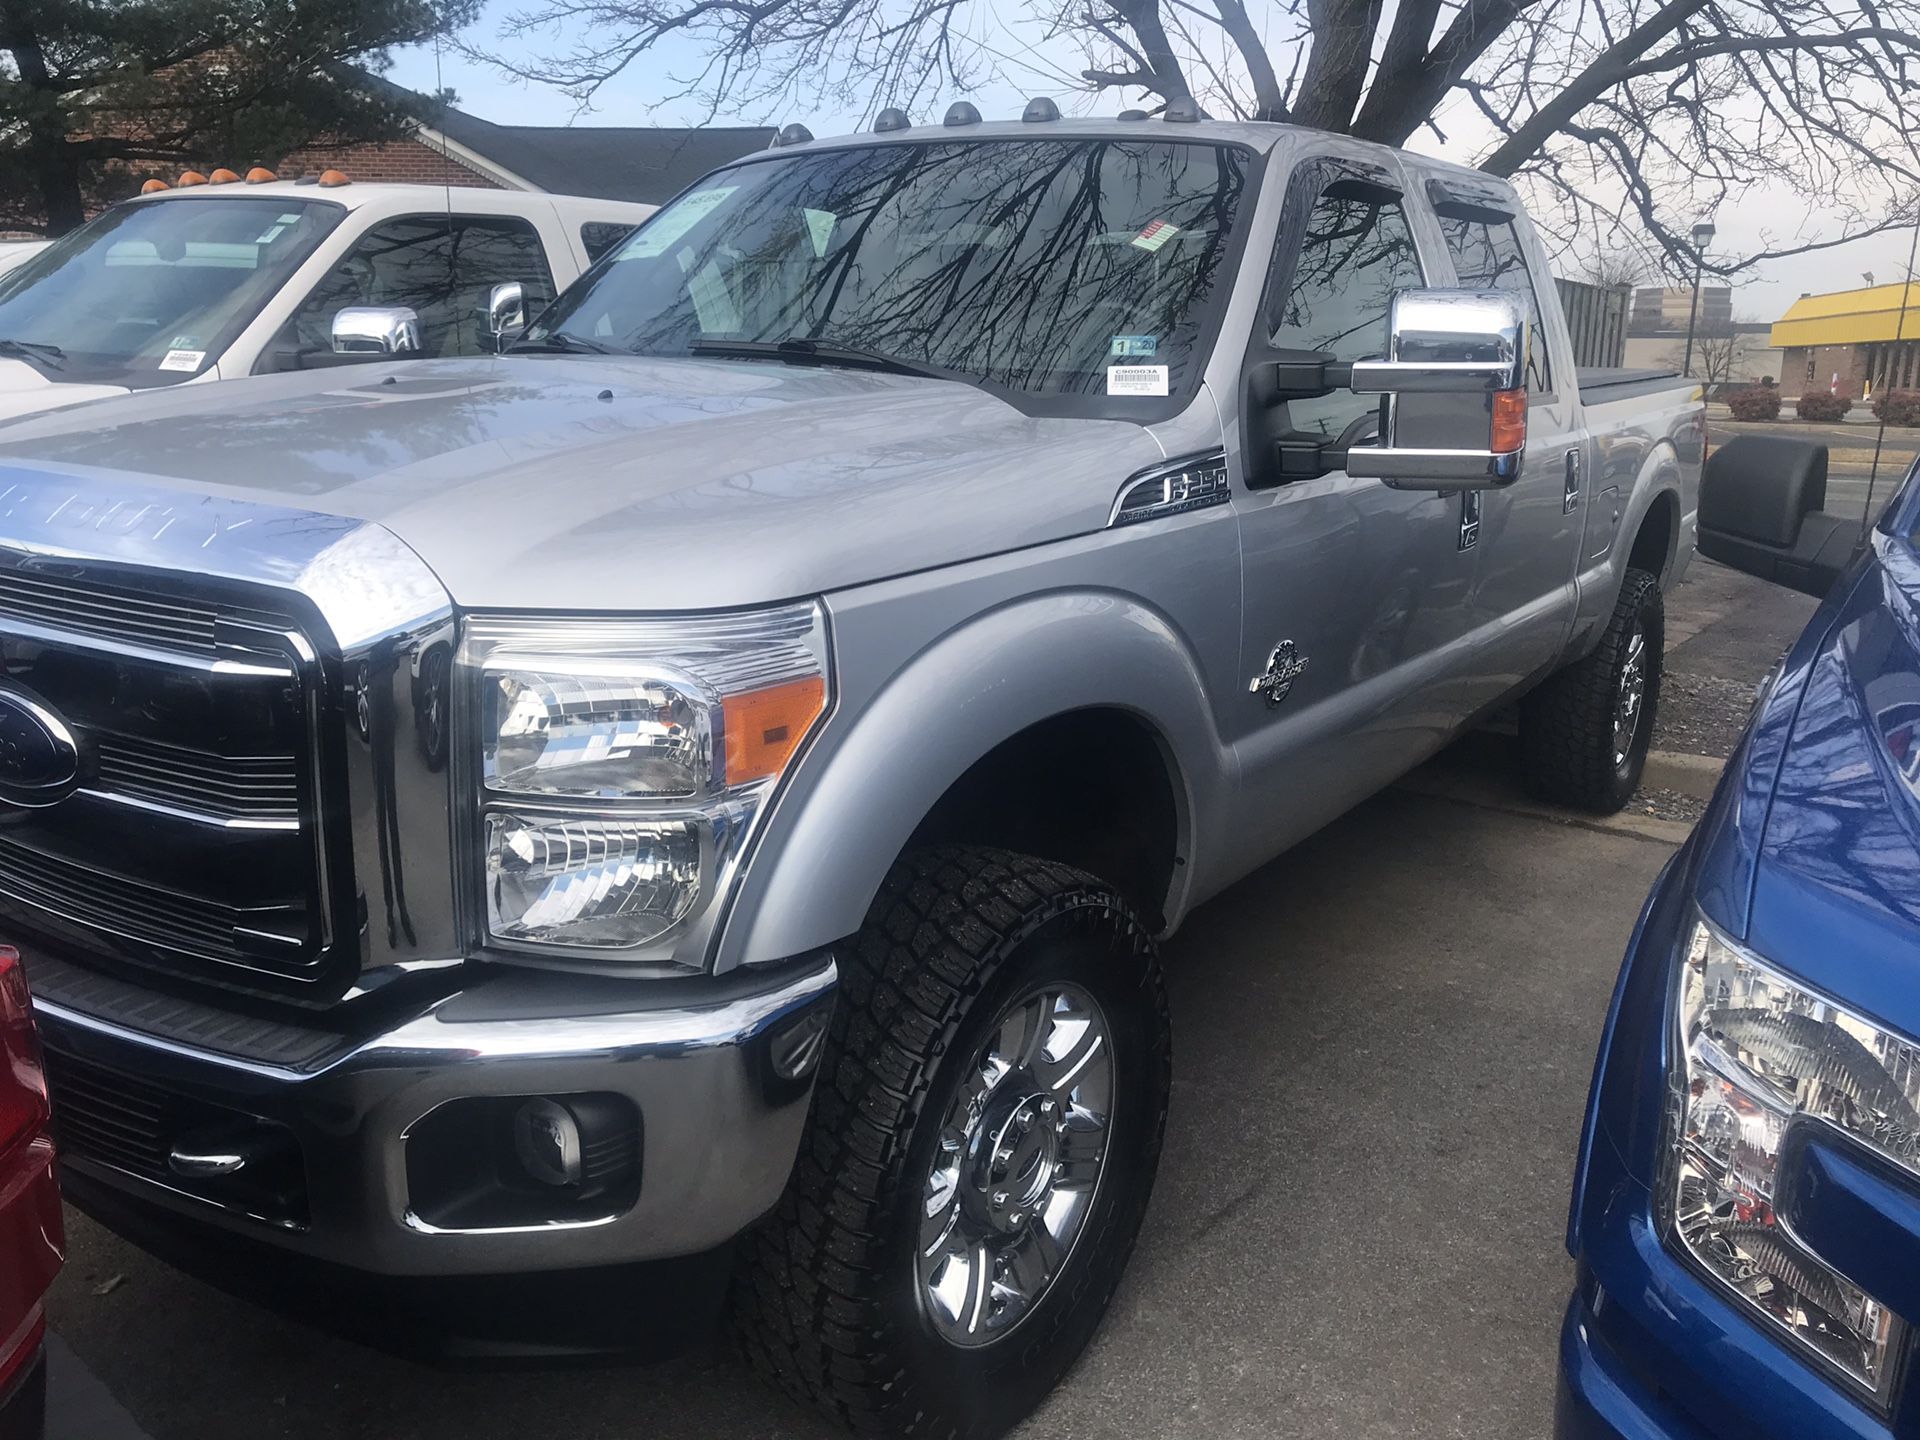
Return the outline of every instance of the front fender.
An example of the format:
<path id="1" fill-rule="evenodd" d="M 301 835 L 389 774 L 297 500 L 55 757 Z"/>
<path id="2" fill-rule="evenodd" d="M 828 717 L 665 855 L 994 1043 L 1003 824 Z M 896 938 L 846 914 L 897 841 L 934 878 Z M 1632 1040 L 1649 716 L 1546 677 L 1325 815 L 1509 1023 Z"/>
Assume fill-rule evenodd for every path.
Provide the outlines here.
<path id="1" fill-rule="evenodd" d="M 1070 590 L 1023 597 L 968 619 L 923 646 L 865 696 L 849 693 L 774 809 L 726 925 L 715 968 L 768 962 L 837 941 L 858 929 L 886 873 L 924 817 L 948 788 L 993 747 L 1037 722 L 1078 709 L 1103 706 L 1132 712 L 1160 738 L 1179 814 L 1175 876 L 1164 912 L 1177 916 L 1195 874 L 1206 869 L 1195 853 L 1230 786 L 1231 751 L 1219 743 L 1200 664 L 1178 630 L 1165 616 L 1135 598 L 1104 590 Z M 884 602 L 866 605 L 832 604 L 837 636 L 899 625 Z"/>

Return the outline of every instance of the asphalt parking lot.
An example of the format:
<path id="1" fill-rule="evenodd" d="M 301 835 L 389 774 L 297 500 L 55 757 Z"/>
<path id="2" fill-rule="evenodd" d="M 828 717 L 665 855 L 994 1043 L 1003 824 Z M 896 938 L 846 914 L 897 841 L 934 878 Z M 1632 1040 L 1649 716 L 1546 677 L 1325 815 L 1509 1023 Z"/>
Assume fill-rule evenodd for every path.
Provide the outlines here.
<path id="1" fill-rule="evenodd" d="M 1026 1432 L 1035 1436 L 1538 1437 L 1550 1428 L 1557 1327 L 1572 1275 L 1562 1242 L 1571 1160 L 1594 1047 L 1623 944 L 1643 897 L 1689 818 L 1646 807 L 1600 823 L 1528 805 L 1511 779 L 1509 738 L 1473 737 L 1204 908 L 1167 948 L 1176 1030 L 1176 1081 L 1165 1160 L 1140 1249 L 1109 1321 L 1085 1359 Z M 717 1345 L 665 1365 L 515 1373 L 442 1372 L 360 1348 L 243 1304 L 170 1270 L 78 1215 L 70 1215 L 71 1262 L 55 1294 L 54 1440 L 227 1440 L 566 1436 L 718 1440 L 835 1434 L 760 1387 Z M 1670 600 L 1670 696 L 1658 742 L 1675 796 L 1696 806 L 1760 679 L 1814 604 L 1703 563 Z"/>

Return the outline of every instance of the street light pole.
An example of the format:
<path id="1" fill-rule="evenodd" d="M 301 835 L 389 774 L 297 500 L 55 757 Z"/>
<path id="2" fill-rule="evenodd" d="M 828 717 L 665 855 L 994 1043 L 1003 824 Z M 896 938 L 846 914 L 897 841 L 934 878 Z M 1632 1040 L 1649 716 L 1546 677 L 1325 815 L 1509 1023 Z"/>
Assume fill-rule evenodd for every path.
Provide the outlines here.
<path id="1" fill-rule="evenodd" d="M 1715 228 L 1711 221 L 1703 220 L 1693 225 L 1692 236 L 1696 249 L 1696 271 L 1693 284 L 1682 378 L 1690 378 L 1705 248 L 1714 236 Z"/>

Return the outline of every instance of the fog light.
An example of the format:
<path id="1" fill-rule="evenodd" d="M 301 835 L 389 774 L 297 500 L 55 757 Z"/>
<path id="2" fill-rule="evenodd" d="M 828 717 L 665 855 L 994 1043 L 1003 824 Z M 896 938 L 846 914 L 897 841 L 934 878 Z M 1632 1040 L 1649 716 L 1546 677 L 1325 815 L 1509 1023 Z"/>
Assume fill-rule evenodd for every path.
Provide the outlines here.
<path id="1" fill-rule="evenodd" d="M 544 1184 L 559 1187 L 577 1186 L 582 1178 L 582 1143 L 578 1122 L 572 1113 L 556 1101 L 544 1097 L 522 1103 L 513 1119 L 513 1140 L 516 1159 L 530 1177 Z"/>

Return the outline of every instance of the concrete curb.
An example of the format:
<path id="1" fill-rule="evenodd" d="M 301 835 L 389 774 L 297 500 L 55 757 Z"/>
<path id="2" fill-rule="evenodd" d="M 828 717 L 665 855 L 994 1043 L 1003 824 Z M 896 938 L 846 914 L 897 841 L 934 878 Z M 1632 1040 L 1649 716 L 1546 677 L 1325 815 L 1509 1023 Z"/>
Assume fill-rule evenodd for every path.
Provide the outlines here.
<path id="1" fill-rule="evenodd" d="M 1644 787 L 1668 790 L 1702 800 L 1710 799 L 1726 763 L 1723 758 L 1675 752 L 1654 751 L 1649 753 L 1642 781 Z"/>

